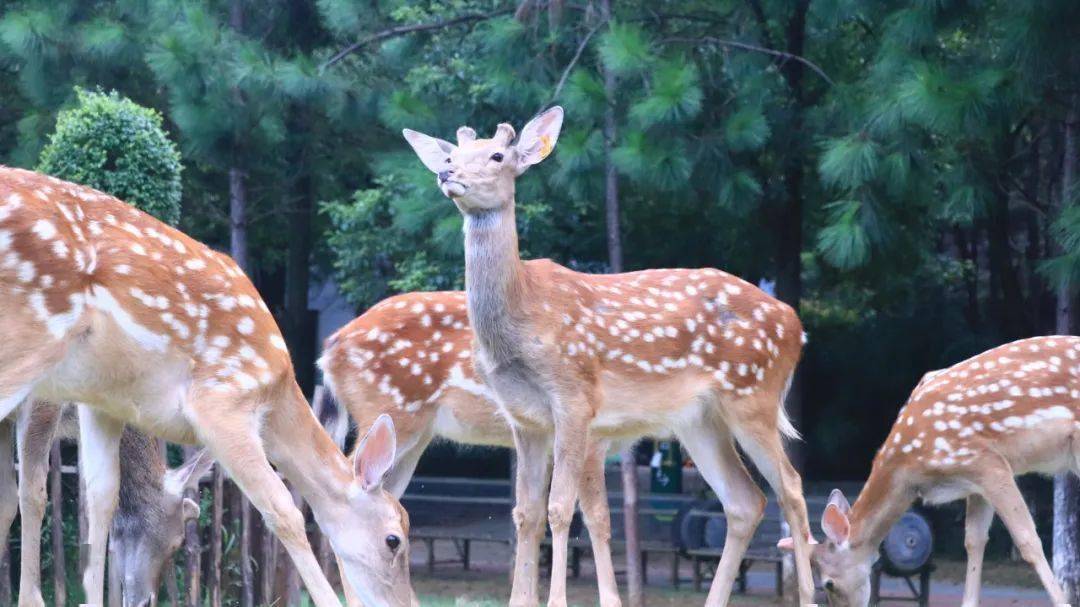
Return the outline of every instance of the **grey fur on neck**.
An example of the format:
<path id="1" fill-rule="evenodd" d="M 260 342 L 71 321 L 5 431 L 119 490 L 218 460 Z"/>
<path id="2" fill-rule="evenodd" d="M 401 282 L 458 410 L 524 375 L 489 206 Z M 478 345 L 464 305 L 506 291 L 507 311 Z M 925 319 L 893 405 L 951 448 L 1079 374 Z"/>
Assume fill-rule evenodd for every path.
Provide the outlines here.
<path id="1" fill-rule="evenodd" d="M 521 271 L 513 203 L 501 209 L 465 214 L 465 222 L 466 290 L 470 320 L 478 342 L 485 355 L 496 365 L 505 364 L 518 357 L 522 343 L 522 334 L 517 321 L 521 314 L 519 304 L 522 297 Z"/>
<path id="2" fill-rule="evenodd" d="M 163 515 L 162 511 L 163 479 L 165 472 L 165 465 L 155 439 L 128 427 L 124 431 L 120 444 L 120 464 L 121 476 L 118 505 L 115 517 L 119 520 L 137 519 L 150 524 L 157 524 Z"/>

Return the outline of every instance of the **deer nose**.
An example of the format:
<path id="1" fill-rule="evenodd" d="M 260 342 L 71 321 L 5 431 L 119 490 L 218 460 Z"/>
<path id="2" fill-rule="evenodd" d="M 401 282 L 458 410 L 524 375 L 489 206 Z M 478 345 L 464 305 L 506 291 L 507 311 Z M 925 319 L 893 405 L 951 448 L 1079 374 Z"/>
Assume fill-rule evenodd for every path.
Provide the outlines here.
<path id="1" fill-rule="evenodd" d="M 445 183 L 453 172 L 452 170 L 445 170 L 447 171 L 442 171 L 438 173 L 438 178 L 441 183 Z"/>

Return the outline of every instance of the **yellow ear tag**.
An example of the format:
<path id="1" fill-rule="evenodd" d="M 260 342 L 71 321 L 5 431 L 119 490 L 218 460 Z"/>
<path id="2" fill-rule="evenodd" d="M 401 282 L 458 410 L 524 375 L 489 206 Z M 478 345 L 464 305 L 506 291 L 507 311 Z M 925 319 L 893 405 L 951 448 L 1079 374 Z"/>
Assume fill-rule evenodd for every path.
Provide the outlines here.
<path id="1" fill-rule="evenodd" d="M 553 146 L 550 135 L 542 135 L 540 139 L 541 139 L 541 144 L 540 157 L 542 161 L 544 159 L 551 153 Z"/>

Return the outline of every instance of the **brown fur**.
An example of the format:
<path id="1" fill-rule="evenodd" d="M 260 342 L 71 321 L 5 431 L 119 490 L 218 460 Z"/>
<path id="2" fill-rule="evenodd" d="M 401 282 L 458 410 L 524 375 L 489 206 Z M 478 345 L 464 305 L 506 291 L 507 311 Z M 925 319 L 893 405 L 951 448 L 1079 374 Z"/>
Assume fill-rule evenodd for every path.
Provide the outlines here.
<path id="1" fill-rule="evenodd" d="M 89 603 L 102 603 L 106 528 L 116 506 L 119 472 L 118 451 L 123 422 L 177 442 L 202 441 L 231 474 L 287 548 L 316 604 L 327 607 L 338 602 L 308 545 L 301 515 L 267 458 L 274 461 L 307 499 L 337 550 L 347 551 L 348 570 L 382 601 L 405 606 L 413 601 L 406 564 L 377 554 L 388 527 L 400 533 L 396 501 L 382 490 L 355 492 L 349 463 L 315 420 L 294 379 L 292 365 L 276 323 L 249 280 L 232 260 L 112 197 L 81 186 L 23 170 L 0 168 L 0 322 L 9 346 L 0 353 L 0 416 L 5 415 L 28 395 L 61 402 L 78 401 L 90 405 L 80 423 L 90 529 L 90 552 L 84 581 Z"/>
<path id="2" fill-rule="evenodd" d="M 1064 604 L 1064 596 L 1047 562 L 1027 506 L 1012 477 L 1029 472 L 1080 472 L 1080 336 L 1048 336 L 1021 340 L 1000 346 L 944 369 L 926 374 L 912 393 L 875 458 L 868 481 L 850 512 L 841 496 L 823 527 L 834 530 L 827 543 L 815 549 L 814 559 L 825 579 L 834 581 L 837 604 L 865 605 L 870 565 L 883 538 L 898 517 L 918 498 L 931 504 L 966 498 L 968 512 L 965 544 L 968 552 L 968 568 L 963 605 L 970 607 L 978 604 L 983 552 L 994 511 L 1002 518 L 1022 556 L 1035 568 L 1054 604 Z"/>
<path id="3" fill-rule="evenodd" d="M 517 176 L 549 155 L 561 130 L 562 110 L 556 107 L 541 113 L 524 127 L 519 138 L 509 124 L 500 124 L 492 139 L 477 139 L 472 129 L 459 129 L 458 146 L 408 130 L 403 133 L 426 166 L 437 174 L 437 184 L 465 216 L 466 293 L 470 320 L 475 333 L 474 359 L 478 374 L 493 389 L 512 424 L 519 465 L 516 521 L 519 541 L 511 605 L 531 605 L 536 603 L 535 565 L 520 548 L 536 541 L 544 475 L 534 467 L 546 457 L 545 445 L 552 444 L 554 463 L 547 513 L 554 543 L 549 607 L 564 607 L 566 547 L 569 523 L 592 437 L 617 438 L 676 432 L 726 506 L 729 522 L 726 548 L 706 604 L 726 604 L 743 553 L 763 512 L 764 498 L 749 477 L 733 446 L 736 439 L 755 461 L 777 493 L 791 527 L 808 530 L 800 479 L 784 453 L 782 435 L 796 435 L 783 410 L 783 400 L 801 351 L 802 329 L 792 309 L 746 282 L 718 270 L 658 270 L 612 275 L 584 275 L 546 260 L 523 262 L 519 255 L 515 216 L 515 181 Z M 809 569 L 809 546 L 802 535 L 796 543 L 800 602 L 812 603 L 813 585 Z M 603 607 L 619 605 L 618 596 L 600 596 Z"/>

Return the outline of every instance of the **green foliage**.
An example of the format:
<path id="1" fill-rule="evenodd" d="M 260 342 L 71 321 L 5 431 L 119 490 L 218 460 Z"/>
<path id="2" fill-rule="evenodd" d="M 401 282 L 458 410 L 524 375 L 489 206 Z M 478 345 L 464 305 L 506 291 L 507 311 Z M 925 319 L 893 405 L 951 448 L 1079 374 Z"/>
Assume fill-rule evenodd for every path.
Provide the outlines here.
<path id="1" fill-rule="evenodd" d="M 598 48 L 600 58 L 605 67 L 620 75 L 627 76 L 641 72 L 649 68 L 654 58 L 654 51 L 653 46 L 649 38 L 642 28 L 634 24 L 615 23 L 602 35 Z"/>
<path id="2" fill-rule="evenodd" d="M 142 107 L 115 92 L 107 93 L 76 89 L 77 106 L 59 113 L 55 132 L 42 152 L 37 170 L 60 178 L 89 186 L 117 197 L 171 224 L 177 223 L 181 210 L 181 170 L 180 155 L 162 128 L 162 116 L 154 110 Z"/>

